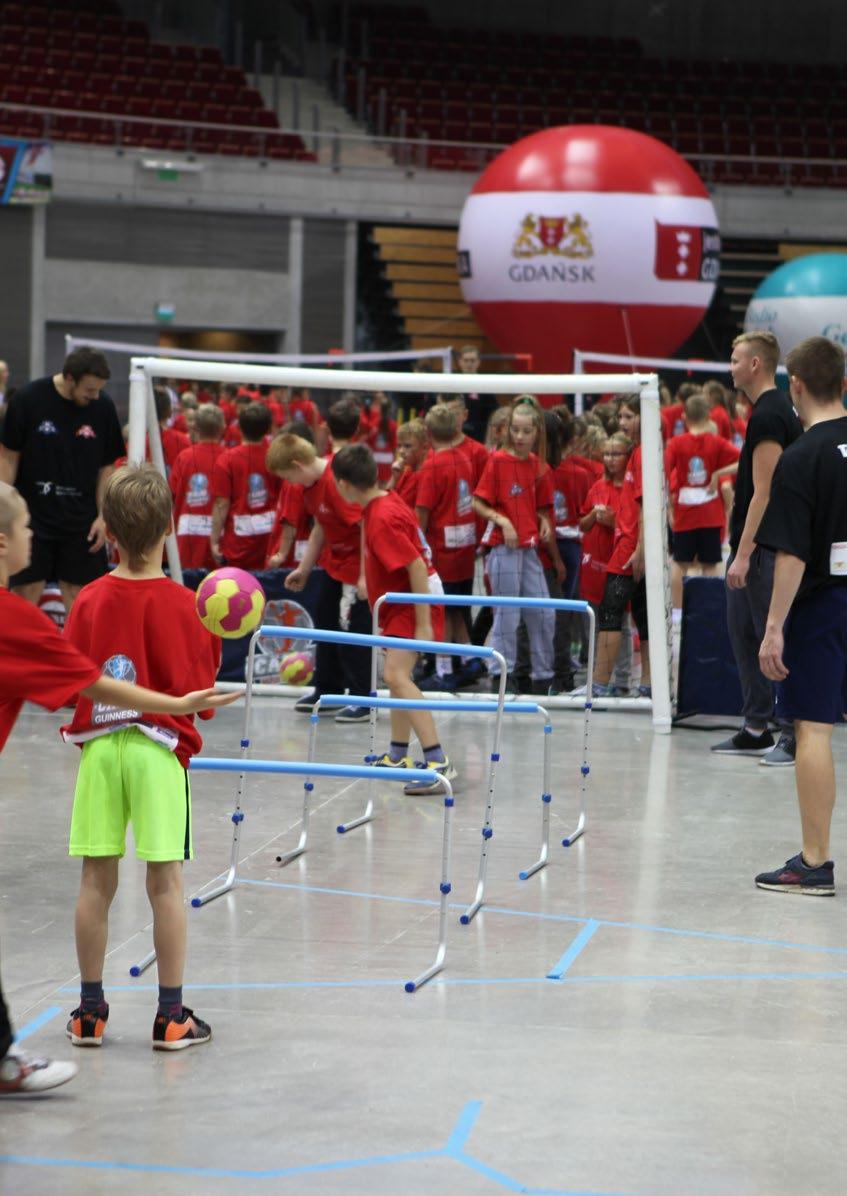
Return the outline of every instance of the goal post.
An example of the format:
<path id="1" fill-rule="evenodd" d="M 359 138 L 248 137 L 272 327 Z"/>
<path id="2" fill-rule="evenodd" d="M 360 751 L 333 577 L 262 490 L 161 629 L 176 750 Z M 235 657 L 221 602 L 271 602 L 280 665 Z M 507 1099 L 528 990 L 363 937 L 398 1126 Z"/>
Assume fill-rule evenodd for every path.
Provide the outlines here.
<path id="1" fill-rule="evenodd" d="M 426 373 L 422 374 L 364 369 L 327 369 L 139 355 L 131 360 L 129 459 L 143 459 L 145 433 L 150 432 L 151 452 L 162 452 L 152 402 L 153 378 L 168 378 L 303 388 L 313 391 L 384 391 L 388 393 L 447 393 L 454 394 L 483 393 L 514 397 L 528 392 L 537 395 L 601 394 L 638 395 L 641 400 L 644 541 L 652 692 L 652 719 L 656 732 L 669 733 L 672 719 L 670 621 L 667 603 L 668 585 L 665 488 L 659 412 L 658 378 L 656 374 L 576 374 L 566 375 Z M 544 699 L 551 708 L 583 708 L 585 698 L 564 695 Z M 601 703 L 611 709 L 647 704 L 629 699 L 603 698 Z"/>

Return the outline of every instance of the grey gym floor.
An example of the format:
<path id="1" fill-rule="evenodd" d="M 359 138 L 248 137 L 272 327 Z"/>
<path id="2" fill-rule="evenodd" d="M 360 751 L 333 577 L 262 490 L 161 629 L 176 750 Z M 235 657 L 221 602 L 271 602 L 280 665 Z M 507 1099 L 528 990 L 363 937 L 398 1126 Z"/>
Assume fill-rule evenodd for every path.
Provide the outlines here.
<path id="1" fill-rule="evenodd" d="M 243 883 L 232 893 L 190 914 L 186 1000 L 214 1027 L 213 1043 L 168 1057 L 150 1051 L 156 969 L 133 981 L 127 970 L 151 945 L 142 866 L 128 855 L 112 919 L 106 982 L 112 1017 L 102 1051 L 74 1051 L 63 1035 L 77 982 L 72 925 L 78 866 L 64 854 L 77 751 L 58 741 L 59 718 L 27 707 L 0 761 L 2 970 L 11 1012 L 29 1050 L 78 1062 L 78 1079 L 49 1096 L 3 1101 L 0 1110 L 0 1193 L 322 1194 L 526 1192 L 685 1196 L 847 1189 L 845 1150 L 847 946 L 843 896 L 827 901 L 758 892 L 751 877 L 799 848 L 792 772 L 707 754 L 715 735 L 684 730 L 654 738 L 646 716 L 597 713 L 592 728 L 589 828 L 583 840 L 565 850 L 559 841 L 575 816 L 582 717 L 571 712 L 554 715 L 553 857 L 546 871 L 522 883 L 517 873 L 535 858 L 540 836 L 541 735 L 534 718 L 507 717 L 486 906 L 471 926 L 458 925 L 458 911 L 474 893 L 491 722 L 484 715 L 441 717 L 442 736 L 459 767 L 447 964 L 442 974 L 412 996 L 402 986 L 430 962 L 436 943 L 442 809 L 439 798 L 404 798 L 396 785 L 379 788 L 375 822 L 343 838 L 335 824 L 361 811 L 365 793 L 343 780 L 317 785 L 310 851 L 283 870 L 275 855 L 293 842 L 303 789 L 296 778 L 253 780 L 247 796 L 241 846 Z M 227 869 L 235 778 L 205 774 L 194 777 L 196 858 L 185 870 L 190 894 Z M 309 725 L 285 700 L 263 699 L 256 708 L 255 755 L 302 759 Z M 366 731 L 321 720 L 320 758 L 356 764 L 365 751 Z M 239 705 L 204 725 L 206 755 L 236 755 L 242 715 Z M 844 770 L 847 736 L 837 734 L 837 763 Z"/>

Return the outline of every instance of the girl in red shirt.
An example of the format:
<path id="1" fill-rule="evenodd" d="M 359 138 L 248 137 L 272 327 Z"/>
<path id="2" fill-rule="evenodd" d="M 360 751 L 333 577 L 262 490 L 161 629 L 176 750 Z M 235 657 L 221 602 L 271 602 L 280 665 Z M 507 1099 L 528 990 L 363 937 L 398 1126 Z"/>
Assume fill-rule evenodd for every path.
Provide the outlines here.
<path id="1" fill-rule="evenodd" d="M 552 476 L 546 461 L 546 430 L 542 411 L 534 397 L 527 395 L 515 399 L 508 427 L 507 448 L 493 452 L 474 493 L 474 510 L 489 522 L 482 541 L 491 547 L 485 567 L 493 595 L 498 596 L 550 598 L 537 548 L 543 542 L 555 549 L 551 519 L 553 495 Z M 555 620 L 553 609 L 521 608 L 517 606 L 496 608 L 490 645 L 504 656 L 510 674 L 515 668 L 518 627 L 522 612 L 529 636 L 533 691 L 547 694 L 553 674 L 553 641 Z M 499 677 L 494 676 L 492 688 L 499 687 Z"/>
<path id="2" fill-rule="evenodd" d="M 604 477 L 591 486 L 582 505 L 579 526 L 582 536 L 582 564 L 580 576 L 580 596 L 597 608 L 601 603 L 605 586 L 606 566 L 612 552 L 617 515 L 620 505 L 623 482 L 632 446 L 631 441 L 622 433 L 617 433 L 608 440 L 604 454 Z"/>

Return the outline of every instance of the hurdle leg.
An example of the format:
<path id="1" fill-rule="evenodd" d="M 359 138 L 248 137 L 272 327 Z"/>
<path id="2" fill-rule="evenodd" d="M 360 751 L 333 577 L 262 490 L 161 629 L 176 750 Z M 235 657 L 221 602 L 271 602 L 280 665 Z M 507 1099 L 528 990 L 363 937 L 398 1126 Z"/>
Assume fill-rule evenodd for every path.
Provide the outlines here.
<path id="1" fill-rule="evenodd" d="M 298 845 L 292 850 L 276 857 L 276 861 L 282 868 L 305 852 L 308 840 L 311 796 L 314 786 L 310 776 L 304 780 L 304 794 Z M 310 731 L 308 749 L 308 760 L 312 762 L 315 758 L 317 728 L 320 714 L 314 708 L 310 718 Z"/>
<path id="2" fill-rule="evenodd" d="M 448 898 L 451 891 L 450 874 L 452 834 L 452 819 L 454 804 L 452 788 L 446 778 L 440 778 L 445 793 L 444 802 L 444 818 L 442 844 L 442 866 L 440 888 L 440 900 L 438 942 L 436 956 L 431 966 L 413 980 L 405 983 L 405 992 L 412 993 L 443 969 L 446 956 L 448 915 Z"/>
<path id="3" fill-rule="evenodd" d="M 552 726 L 549 713 L 539 705 L 538 709 L 545 719 L 543 730 L 544 735 L 543 758 L 543 791 L 541 796 L 542 806 L 542 828 L 540 853 L 538 859 L 527 869 L 519 873 L 519 879 L 526 880 L 547 865 L 549 853 L 550 825 L 550 804 L 552 800 L 551 787 L 551 746 Z"/>
<path id="4" fill-rule="evenodd" d="M 491 754 L 490 762 L 488 792 L 484 823 L 481 833 L 482 838 L 477 886 L 474 899 L 460 917 L 460 924 L 467 925 L 473 919 L 483 903 L 487 876 L 488 848 L 493 835 L 493 819 L 496 773 L 496 769 L 500 759 L 500 747 L 507 675 L 506 662 L 499 653 L 495 653 L 501 664 L 494 742 L 494 749 Z"/>
<path id="5" fill-rule="evenodd" d="M 562 839 L 562 845 L 568 847 L 577 841 L 584 833 L 586 826 L 587 779 L 590 773 L 589 750 L 590 717 L 592 706 L 593 679 L 595 652 L 595 612 L 589 608 L 587 612 L 589 620 L 589 632 L 588 663 L 586 685 L 586 698 L 583 721 L 583 758 L 580 770 L 580 808 L 576 828 Z"/>
<path id="6" fill-rule="evenodd" d="M 364 812 L 357 818 L 345 823 L 337 825 L 336 829 L 338 834 L 344 834 L 374 819 L 373 781 L 367 780 L 367 800 Z M 364 764 L 373 765 L 376 758 L 375 748 L 377 713 L 376 708 L 371 707 L 369 714 L 369 746 L 368 753 L 364 759 Z M 375 646 L 372 650 L 371 688 L 370 697 L 376 697 L 376 690 L 377 650 Z"/>

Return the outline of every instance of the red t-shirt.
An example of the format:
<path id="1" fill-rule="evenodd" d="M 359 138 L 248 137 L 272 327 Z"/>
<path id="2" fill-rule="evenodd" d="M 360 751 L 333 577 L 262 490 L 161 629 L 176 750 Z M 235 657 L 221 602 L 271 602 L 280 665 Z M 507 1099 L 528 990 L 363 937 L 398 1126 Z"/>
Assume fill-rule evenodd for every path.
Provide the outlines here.
<path id="1" fill-rule="evenodd" d="M 738 460 L 740 453 L 728 440 L 710 433 L 696 434 L 686 433 L 672 439 L 665 449 L 665 465 L 674 499 L 673 530 L 679 532 L 712 527 L 723 528 L 725 516 L 724 505 L 719 494 L 708 495 L 707 488 L 713 472 Z"/>
<path id="2" fill-rule="evenodd" d="M 731 439 L 734 446 L 740 451 L 743 447 L 746 436 L 747 426 L 747 421 L 740 417 L 737 417 L 732 420 L 732 435 Z"/>
<path id="3" fill-rule="evenodd" d="M 220 443 L 201 442 L 184 449 L 178 456 L 170 473 L 170 484 L 174 502 L 174 519 L 181 562 L 184 568 L 215 568 L 210 549 L 213 501 L 212 478 L 216 462 L 225 450 Z"/>
<path id="4" fill-rule="evenodd" d="M 582 537 L 582 560 L 580 574 L 580 597 L 598 606 L 602 601 L 607 571 L 607 564 L 613 549 L 615 529 L 596 522 Z M 622 488 L 604 478 L 593 484 L 587 493 L 580 512 L 581 516 L 587 515 L 596 505 L 602 505 L 613 510 L 617 515 L 620 505 Z"/>
<path id="5" fill-rule="evenodd" d="M 268 539 L 266 562 L 279 551 L 284 525 L 288 524 L 294 527 L 295 533 L 288 555 L 278 566 L 283 569 L 293 568 L 302 560 L 311 530 L 312 521 L 305 511 L 303 501 L 303 486 L 282 480 L 275 516 L 274 525 Z"/>
<path id="6" fill-rule="evenodd" d="M 235 447 L 243 443 L 243 438 L 240 426 L 236 417 L 226 427 L 224 435 L 224 445 L 228 448 Z"/>
<path id="7" fill-rule="evenodd" d="M 32 701 L 52 711 L 57 709 L 100 678 L 101 670 L 91 659 L 83 655 L 61 635 L 55 623 L 36 606 L 0 586 L 0 723 L 0 752 L 8 738 L 24 701 Z"/>
<path id="8" fill-rule="evenodd" d="M 396 494 L 390 492 L 373 499 L 364 509 L 365 572 L 369 604 L 373 607 L 379 597 L 388 592 L 406 592 L 410 590 L 408 568 L 418 557 L 424 559 L 429 577 L 436 576 L 429 546 L 413 513 Z M 413 638 L 415 631 L 414 607 L 402 604 L 392 604 L 381 607 L 380 626 L 382 634 Z M 437 640 L 443 635 L 443 607 L 434 605 L 431 609 L 433 633 Z"/>
<path id="9" fill-rule="evenodd" d="M 717 435 L 726 440 L 731 441 L 732 437 L 732 428 L 730 418 L 725 408 L 718 404 L 710 409 L 710 419 L 715 424 Z"/>
<path id="10" fill-rule="evenodd" d="M 215 465 L 212 485 L 213 497 L 229 499 L 230 505 L 220 543 L 221 551 L 227 564 L 249 570 L 259 570 L 264 566 L 268 537 L 274 524 L 276 504 L 281 480 L 267 470 L 265 462 L 267 450 L 264 442 L 256 444 L 244 444 L 223 452 Z"/>
<path id="11" fill-rule="evenodd" d="M 460 443 L 453 446 L 460 452 L 466 455 L 472 464 L 474 487 L 480 479 L 488 463 L 490 454 L 481 443 L 469 436 L 465 435 Z"/>
<path id="12" fill-rule="evenodd" d="M 585 498 L 594 481 L 593 475 L 587 471 L 571 457 L 563 459 L 552 471 L 553 501 L 556 537 L 567 539 L 579 538 L 578 525 Z"/>
<path id="13" fill-rule="evenodd" d="M 537 547 L 539 542 L 538 511 L 552 507 L 553 498 L 552 473 L 546 463 L 542 464 L 536 455 L 531 453 L 526 459 L 520 459 L 505 450 L 498 450 L 489 456 L 485 469 L 473 495 L 511 521 L 517 534 L 519 547 Z M 493 547 L 504 543 L 503 534 L 499 526 L 489 522 L 482 539 L 483 543 Z"/>
<path id="14" fill-rule="evenodd" d="M 320 524 L 324 534 L 324 545 L 318 563 L 333 579 L 350 584 L 357 584 L 360 571 L 362 507 L 344 501 L 339 494 L 331 467 L 329 463 L 320 479 L 308 488 L 293 486 L 290 495 L 290 506 L 287 502 L 283 515 L 286 521 L 296 526 L 301 509 Z M 295 493 L 299 488 L 302 498 Z"/>
<path id="15" fill-rule="evenodd" d="M 473 508 L 474 466 L 472 459 L 460 446 L 438 450 L 421 466 L 416 505 L 429 511 L 426 536 L 432 550 L 435 566 L 442 580 L 451 582 L 466 580 L 473 577 L 477 540 L 477 519 Z"/>
<path id="16" fill-rule="evenodd" d="M 641 446 L 637 445 L 631 454 L 624 479 L 615 530 L 613 550 L 607 566 L 607 572 L 621 575 L 630 576 L 633 571 L 625 565 L 637 547 L 642 489 Z"/>
<path id="17" fill-rule="evenodd" d="M 191 445 L 190 436 L 171 427 L 162 429 L 161 434 L 163 453 L 167 470 L 170 471 L 179 453 Z"/>
<path id="18" fill-rule="evenodd" d="M 382 431 L 381 419 L 360 438 L 365 440 L 371 448 L 377 467 L 377 476 L 379 482 L 389 481 L 391 474 L 391 467 L 396 456 L 397 436 L 397 422 L 390 418 L 387 422 L 387 432 Z"/>
<path id="19" fill-rule="evenodd" d="M 571 454 L 568 459 L 577 464 L 587 472 L 593 481 L 601 479 L 604 475 L 604 467 L 602 462 L 591 458 L 576 454 Z"/>
<path id="20" fill-rule="evenodd" d="M 684 403 L 676 403 L 661 409 L 660 413 L 663 438 L 666 442 L 676 436 L 684 434 L 687 430 L 684 417 Z"/>
<path id="21" fill-rule="evenodd" d="M 195 612 L 195 596 L 190 590 L 164 577 L 132 580 L 108 574 L 81 589 L 65 625 L 65 639 L 91 659 L 102 662 L 101 673 L 175 696 L 214 685 L 221 658 L 221 641 L 204 628 Z M 65 739 L 78 743 L 129 725 L 139 726 L 147 735 L 173 750 L 184 768 L 203 744 L 192 715 L 141 714 L 133 710 L 121 710 L 80 696 L 71 723 L 61 728 Z M 207 710 L 199 717 L 211 717 L 213 712 Z"/>
<path id="22" fill-rule="evenodd" d="M 394 487 L 394 491 L 413 511 L 417 503 L 417 495 L 421 473 L 421 469 L 413 470 L 406 465 L 400 474 Z"/>

